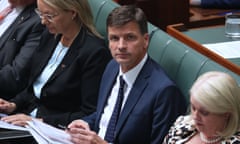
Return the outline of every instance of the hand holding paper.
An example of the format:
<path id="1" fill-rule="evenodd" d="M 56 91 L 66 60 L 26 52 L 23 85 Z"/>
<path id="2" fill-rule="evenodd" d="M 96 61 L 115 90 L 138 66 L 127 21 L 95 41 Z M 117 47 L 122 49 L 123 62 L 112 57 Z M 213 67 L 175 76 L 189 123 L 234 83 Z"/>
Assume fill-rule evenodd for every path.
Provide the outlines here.
<path id="1" fill-rule="evenodd" d="M 38 143 L 45 144 L 45 143 L 47 144 L 51 143 L 58 144 L 73 144 L 70 139 L 70 135 L 66 132 L 62 130 L 49 125 L 38 120 L 34 119 L 33 120 L 28 122 L 28 128 L 30 133 L 31 133 Z"/>

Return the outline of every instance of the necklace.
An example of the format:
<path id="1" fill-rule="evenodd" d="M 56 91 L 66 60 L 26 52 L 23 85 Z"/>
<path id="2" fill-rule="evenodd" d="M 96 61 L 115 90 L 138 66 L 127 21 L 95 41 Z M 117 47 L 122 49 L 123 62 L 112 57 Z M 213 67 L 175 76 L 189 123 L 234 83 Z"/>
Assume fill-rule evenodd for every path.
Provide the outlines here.
<path id="1" fill-rule="evenodd" d="M 200 137 L 201 141 L 202 141 L 207 144 L 212 144 L 218 142 L 223 138 L 219 136 L 213 139 L 209 139 L 211 140 L 207 139 L 200 131 Z"/>

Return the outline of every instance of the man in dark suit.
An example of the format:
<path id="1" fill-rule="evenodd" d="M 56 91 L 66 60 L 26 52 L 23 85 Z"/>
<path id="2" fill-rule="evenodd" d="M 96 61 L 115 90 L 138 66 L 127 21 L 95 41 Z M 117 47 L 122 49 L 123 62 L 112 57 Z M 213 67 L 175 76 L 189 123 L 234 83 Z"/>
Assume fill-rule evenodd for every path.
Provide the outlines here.
<path id="1" fill-rule="evenodd" d="M 179 90 L 173 82 L 167 76 L 159 65 L 147 55 L 147 50 L 149 42 L 149 36 L 147 30 L 147 20 L 142 10 L 130 5 L 116 8 L 111 12 L 107 20 L 109 45 L 114 60 L 110 61 L 104 72 L 101 83 L 98 102 L 97 111 L 81 120 L 75 120 L 68 126 L 72 141 L 75 143 L 83 144 L 92 142 L 102 144 L 106 143 L 123 144 L 161 144 L 171 125 L 178 116 L 185 113 L 186 109 L 186 103 L 185 99 L 181 94 Z M 123 92 L 124 97 L 121 107 L 120 114 L 115 113 L 116 108 L 115 103 L 118 103 L 118 91 L 119 87 Z M 124 86 L 120 86 L 119 81 L 119 77 L 123 78 L 125 82 Z M 117 121 L 116 125 L 112 123 L 113 118 Z"/>
<path id="2" fill-rule="evenodd" d="M 239 9 L 240 7 L 240 1 L 238 0 L 190 0 L 190 5 L 200 6 L 204 8 L 216 8 L 231 9 Z"/>
<path id="3" fill-rule="evenodd" d="M 0 3 L 0 10 L 4 9 L 7 5 L 12 5 L 13 9 L 7 15 L 3 17 L 1 15 L 0 26 L 0 97 L 6 99 L 10 99 L 23 89 L 26 85 L 27 81 L 27 76 L 29 76 L 25 73 L 29 71 L 25 69 L 26 64 L 27 64 L 31 57 L 33 52 L 37 46 L 39 42 L 41 34 L 43 30 L 43 26 L 41 24 L 40 19 L 37 15 L 34 10 L 36 6 L 36 0 L 20 0 L 16 1 L 10 0 L 2 0 Z"/>

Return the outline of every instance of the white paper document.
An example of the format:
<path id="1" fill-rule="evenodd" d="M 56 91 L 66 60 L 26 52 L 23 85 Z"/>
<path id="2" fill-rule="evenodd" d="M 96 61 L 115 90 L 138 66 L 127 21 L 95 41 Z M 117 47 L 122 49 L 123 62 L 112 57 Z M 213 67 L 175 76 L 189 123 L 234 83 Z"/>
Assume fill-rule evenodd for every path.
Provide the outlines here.
<path id="1" fill-rule="evenodd" d="M 34 138 L 39 144 L 73 144 L 70 139 L 70 135 L 66 132 L 63 130 L 59 129 L 47 124 L 36 119 L 32 119 L 32 121 L 27 121 L 28 125 L 25 127 L 23 127 L 11 124 L 0 120 L 0 128 L 2 128 L 12 130 L 28 131 Z M 6 116 L 8 115 L 2 114 L 0 112 L 0 117 Z"/>
<path id="2" fill-rule="evenodd" d="M 27 131 L 29 130 L 24 127 L 14 125 L 0 120 L 0 128 L 8 129 L 13 130 L 19 130 L 23 131 Z"/>
<path id="3" fill-rule="evenodd" d="M 49 125 L 38 120 L 33 119 L 33 120 L 28 122 L 28 126 L 26 127 L 30 130 L 29 131 L 33 136 L 38 143 L 43 144 L 73 144 L 70 140 L 70 135 L 66 132 L 62 130 Z"/>
<path id="4" fill-rule="evenodd" d="M 233 41 L 229 42 L 225 42 L 210 44 L 204 44 L 202 45 L 214 52 L 223 57 L 227 59 L 230 58 L 240 58 L 240 41 Z"/>

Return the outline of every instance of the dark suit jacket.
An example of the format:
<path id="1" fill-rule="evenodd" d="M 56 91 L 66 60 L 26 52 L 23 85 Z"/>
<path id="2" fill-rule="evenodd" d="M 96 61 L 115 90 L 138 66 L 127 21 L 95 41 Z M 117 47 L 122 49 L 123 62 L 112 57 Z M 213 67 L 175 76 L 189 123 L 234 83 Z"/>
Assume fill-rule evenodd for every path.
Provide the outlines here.
<path id="1" fill-rule="evenodd" d="M 9 99 L 14 96 L 18 93 L 26 86 L 28 78 L 26 72 L 29 71 L 25 69 L 26 64 L 30 59 L 35 49 L 38 45 L 40 40 L 40 35 L 42 34 L 43 28 L 41 24 L 39 16 L 34 12 L 35 4 L 34 4 L 25 8 L 22 12 L 16 19 L 13 23 L 6 31 L 0 39 L 0 97 L 2 98 Z M 21 76 L 23 74 L 26 76 Z"/>
<path id="2" fill-rule="evenodd" d="M 42 89 L 40 99 L 36 98 L 33 94 L 33 84 L 43 70 L 55 49 L 61 37 L 60 35 L 56 36 L 51 34 L 47 31 L 44 33 L 39 46 L 33 56 L 30 78 L 30 83 L 28 88 L 11 100 L 17 104 L 17 108 L 16 112 L 23 112 L 29 114 L 34 108 L 38 108 L 37 117 L 43 118 L 44 122 L 48 123 L 56 127 L 59 124 L 66 125 L 73 120 L 80 118 L 94 112 L 96 107 L 99 87 L 101 78 L 106 65 L 111 58 L 108 48 L 105 45 L 105 41 L 96 37 L 91 34 L 83 27 L 82 27 L 80 32 L 73 42 L 64 58 L 53 74 L 49 79 Z"/>
<path id="3" fill-rule="evenodd" d="M 201 6 L 205 8 L 227 8 L 225 9 L 229 8 L 227 9 L 231 8 L 240 9 L 240 0 L 201 0 Z"/>
<path id="4" fill-rule="evenodd" d="M 161 144 L 170 127 L 176 119 L 180 114 L 184 114 L 186 110 L 186 103 L 185 99 L 181 94 L 179 90 L 176 86 L 168 77 L 159 66 L 156 62 L 149 58 L 148 59 L 144 66 L 137 77 L 135 82 L 129 94 L 128 98 L 122 111 L 116 128 L 116 136 L 114 144 Z M 99 131 L 99 125 L 100 119 L 117 75 L 119 71 L 119 66 L 117 62 L 113 60 L 109 64 L 106 69 L 103 76 L 100 88 L 97 111 L 91 115 L 82 119 L 87 121 L 92 129 L 97 132 Z"/>

